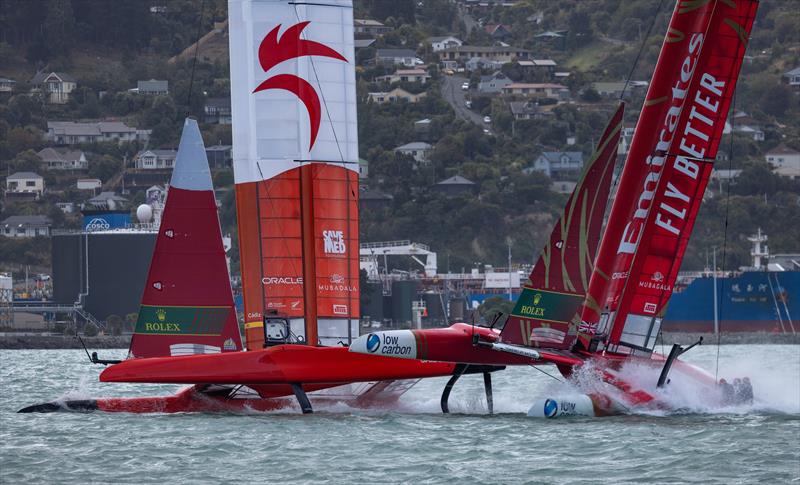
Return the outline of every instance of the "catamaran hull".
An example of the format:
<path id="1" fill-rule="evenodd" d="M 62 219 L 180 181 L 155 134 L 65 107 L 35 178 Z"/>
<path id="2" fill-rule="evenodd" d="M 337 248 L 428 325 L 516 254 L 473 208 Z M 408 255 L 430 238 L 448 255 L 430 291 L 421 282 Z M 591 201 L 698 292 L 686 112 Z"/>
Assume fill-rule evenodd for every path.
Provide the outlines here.
<path id="1" fill-rule="evenodd" d="M 225 392 L 207 392 L 204 386 L 191 386 L 173 395 L 129 398 L 105 398 L 56 401 L 29 406 L 20 410 L 20 413 L 85 412 L 119 412 L 140 414 L 157 413 L 228 413 L 237 414 L 255 412 L 264 412 L 296 409 L 297 401 L 290 396 L 292 392 L 291 388 L 279 397 L 235 398 L 231 392 L 235 387 L 224 388 Z M 361 394 L 319 395 L 309 394 L 310 403 L 314 406 L 340 403 L 356 408 L 361 408 L 392 405 L 405 391 L 385 390 L 383 382 L 372 384 Z M 305 390 L 311 392 L 341 386 L 337 385 L 326 385 L 304 386 Z"/>
<path id="2" fill-rule="evenodd" d="M 454 363 L 417 361 L 400 361 L 384 357 L 350 353 L 346 347 L 316 347 L 301 345 L 281 345 L 256 351 L 126 360 L 106 369 L 99 375 L 102 382 L 197 384 L 220 384 L 269 385 L 314 384 L 337 385 L 345 383 L 411 379 L 452 375 Z"/>

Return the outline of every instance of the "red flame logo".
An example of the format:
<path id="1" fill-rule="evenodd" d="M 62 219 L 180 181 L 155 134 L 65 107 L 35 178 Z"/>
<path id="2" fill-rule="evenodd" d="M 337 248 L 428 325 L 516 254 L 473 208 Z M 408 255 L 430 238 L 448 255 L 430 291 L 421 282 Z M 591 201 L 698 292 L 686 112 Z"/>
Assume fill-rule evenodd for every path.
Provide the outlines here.
<path id="1" fill-rule="evenodd" d="M 313 41 L 301 39 L 300 35 L 309 22 L 305 21 L 289 27 L 279 39 L 278 34 L 281 24 L 278 25 L 267 34 L 260 44 L 258 54 L 260 65 L 265 72 L 284 61 L 305 56 L 319 56 L 332 58 L 347 62 L 343 56 L 331 48 L 323 44 Z M 319 130 L 321 118 L 321 109 L 319 97 L 312 85 L 305 80 L 297 76 L 289 74 L 280 74 L 268 78 L 256 87 L 253 93 L 270 89 L 281 89 L 289 91 L 296 95 L 304 104 L 309 114 L 311 133 L 309 150 L 313 147 Z"/>

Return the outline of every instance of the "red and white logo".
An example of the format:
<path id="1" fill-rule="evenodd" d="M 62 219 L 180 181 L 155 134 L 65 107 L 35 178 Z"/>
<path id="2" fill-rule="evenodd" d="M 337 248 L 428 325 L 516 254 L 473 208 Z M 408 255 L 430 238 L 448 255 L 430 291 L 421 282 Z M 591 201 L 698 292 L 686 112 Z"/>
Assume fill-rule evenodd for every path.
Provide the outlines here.
<path id="1" fill-rule="evenodd" d="M 347 305 L 334 304 L 333 307 L 333 313 L 337 315 L 347 315 L 348 311 L 348 309 Z"/>
<path id="2" fill-rule="evenodd" d="M 328 57 L 346 62 L 346 58 L 331 48 L 321 43 L 300 38 L 302 32 L 310 22 L 304 21 L 289 27 L 279 39 L 278 34 L 281 24 L 272 29 L 264 38 L 259 46 L 258 55 L 260 64 L 265 73 L 277 65 L 288 60 L 305 56 L 317 56 Z M 271 89 L 281 89 L 289 91 L 296 95 L 304 104 L 308 112 L 311 126 L 311 133 L 309 149 L 313 148 L 319 130 L 321 118 L 321 108 L 319 96 L 313 86 L 307 81 L 297 76 L 290 74 L 278 74 L 267 79 L 261 83 L 254 89 L 253 93 Z"/>

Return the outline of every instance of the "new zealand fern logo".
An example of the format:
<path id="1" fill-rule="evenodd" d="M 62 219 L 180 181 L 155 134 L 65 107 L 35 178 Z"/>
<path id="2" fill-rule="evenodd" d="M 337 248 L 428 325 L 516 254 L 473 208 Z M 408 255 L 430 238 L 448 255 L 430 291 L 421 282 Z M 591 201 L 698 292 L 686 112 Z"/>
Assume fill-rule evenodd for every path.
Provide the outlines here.
<path id="1" fill-rule="evenodd" d="M 166 319 L 166 310 L 159 308 L 156 312 L 156 316 L 159 321 L 162 322 Z"/>
<path id="2" fill-rule="evenodd" d="M 313 41 L 301 39 L 300 34 L 310 22 L 304 21 L 288 28 L 279 39 L 278 34 L 281 24 L 272 29 L 264 38 L 259 47 L 258 54 L 259 62 L 265 73 L 284 61 L 305 56 L 319 56 L 332 58 L 347 62 L 343 56 L 331 48 L 323 44 Z M 282 89 L 292 92 L 304 103 L 309 115 L 311 130 L 309 150 L 313 147 L 319 130 L 321 118 L 321 108 L 319 96 L 313 86 L 307 81 L 297 76 L 290 74 L 278 74 L 265 80 L 254 89 L 253 93 L 273 89 Z"/>

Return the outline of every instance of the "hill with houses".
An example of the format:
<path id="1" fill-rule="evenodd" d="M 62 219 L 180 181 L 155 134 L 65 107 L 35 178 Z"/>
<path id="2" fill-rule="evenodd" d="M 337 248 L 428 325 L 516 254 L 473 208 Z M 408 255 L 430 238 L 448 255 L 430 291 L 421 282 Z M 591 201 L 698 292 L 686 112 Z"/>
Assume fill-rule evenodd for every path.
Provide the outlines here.
<path id="1" fill-rule="evenodd" d="M 435 0 L 407 1 L 356 0 L 355 17 L 359 123 L 362 241 L 414 239 L 440 252 L 453 272 L 479 264 L 504 265 L 508 238 L 520 263 L 532 263 L 618 99 L 629 103 L 619 158 L 624 158 L 672 6 L 655 13 L 656 1 Z M 214 174 L 224 232 L 235 233 L 231 164 L 231 127 L 225 0 L 131 2 L 114 6 L 88 0 L 32 0 L 0 14 L 0 160 L 3 164 L 0 269 L 19 271 L 27 264 L 48 272 L 47 238 L 51 230 L 81 228 L 80 212 L 112 203 L 118 209 L 132 211 L 140 204 L 162 194 L 173 164 L 183 116 L 188 113 L 199 119 Z M 729 268 L 749 263 L 747 236 L 759 226 L 770 235 L 772 251 L 798 251 L 800 226 L 783 224 L 800 216 L 800 14 L 788 2 L 762 2 L 719 158 L 684 268 L 702 269 L 708 249 L 723 245 L 724 219 L 728 215 Z"/>

